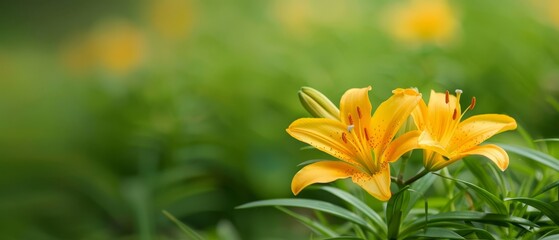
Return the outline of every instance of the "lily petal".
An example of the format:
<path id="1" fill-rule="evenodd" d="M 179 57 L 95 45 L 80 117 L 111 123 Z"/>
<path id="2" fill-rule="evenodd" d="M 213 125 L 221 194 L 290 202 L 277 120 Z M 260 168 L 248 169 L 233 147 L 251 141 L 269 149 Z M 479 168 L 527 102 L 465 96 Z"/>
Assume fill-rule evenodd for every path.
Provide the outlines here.
<path id="1" fill-rule="evenodd" d="M 302 118 L 296 120 L 288 127 L 287 132 L 293 137 L 337 158 L 353 164 L 358 164 L 355 159 L 359 159 L 356 156 L 357 152 L 352 145 L 353 138 L 348 137 L 347 126 L 337 120 L 322 118 Z"/>
<path id="2" fill-rule="evenodd" d="M 509 161 L 509 157 L 506 151 L 497 145 L 489 144 L 488 145 L 478 146 L 468 151 L 463 153 L 464 156 L 469 155 L 481 155 L 487 157 L 497 165 L 501 171 L 503 171 L 508 167 Z"/>
<path id="3" fill-rule="evenodd" d="M 390 98 L 378 106 L 371 120 L 370 143 L 375 152 L 375 156 L 379 156 L 381 152 L 385 149 L 406 119 L 408 118 L 410 114 L 416 107 L 422 96 L 414 89 L 397 89 L 392 92 L 394 93 Z"/>
<path id="4" fill-rule="evenodd" d="M 445 146 L 441 145 L 441 143 L 433 138 L 429 131 L 423 131 L 418 138 L 418 145 L 422 148 L 428 150 L 430 150 L 445 156 L 449 156 L 450 155 L 445 148 Z"/>
<path id="5" fill-rule="evenodd" d="M 360 140 L 361 139 L 367 141 L 368 136 L 366 132 L 369 125 L 371 115 L 372 107 L 369 98 L 368 93 L 371 89 L 370 85 L 369 87 L 365 88 L 356 88 L 348 90 L 345 93 L 342 97 L 340 103 L 340 118 L 343 123 L 347 126 L 353 125 L 353 129 Z"/>
<path id="6" fill-rule="evenodd" d="M 418 142 L 418 138 L 421 132 L 416 130 L 417 131 L 411 131 L 404 134 L 400 136 L 396 139 L 392 141 L 383 153 L 383 160 L 389 162 L 393 162 L 397 160 L 404 154 L 414 149 L 419 148 Z"/>
<path id="7" fill-rule="evenodd" d="M 291 186 L 292 191 L 294 195 L 297 195 L 301 190 L 310 185 L 316 183 L 326 183 L 334 181 L 340 179 L 349 177 L 357 171 L 353 166 L 347 163 L 340 161 L 321 161 L 307 165 L 297 172 L 293 178 Z"/>
<path id="8" fill-rule="evenodd" d="M 460 153 L 467 151 L 483 142 L 494 135 L 504 131 L 516 129 L 517 125 L 515 120 L 507 115 L 497 114 L 483 114 L 481 115 L 476 115 L 469 118 L 460 123 L 457 128 L 447 150 L 452 154 Z"/>
<path id="9" fill-rule="evenodd" d="M 352 176 L 352 181 L 366 190 L 369 194 L 378 199 L 382 201 L 386 201 L 390 199 L 391 195 L 390 186 L 391 181 L 390 178 L 390 170 L 387 162 L 380 171 L 373 175 L 370 175 L 366 173 L 360 172 L 356 172 Z"/>
<path id="10" fill-rule="evenodd" d="M 428 120 L 428 110 L 427 106 L 423 100 L 420 100 L 417 106 L 412 112 L 411 114 L 416 125 L 417 129 L 418 129 L 422 130 L 427 128 Z"/>
<path id="11" fill-rule="evenodd" d="M 429 104 L 428 102 L 428 112 L 426 117 L 429 119 L 427 126 L 434 140 L 441 141 L 448 132 L 451 124 L 455 123 L 456 119 L 455 120 L 451 119 L 455 112 L 459 115 L 461 112 L 460 105 L 457 101 L 457 99 L 454 95 L 442 93 L 438 93 L 431 89 Z"/>

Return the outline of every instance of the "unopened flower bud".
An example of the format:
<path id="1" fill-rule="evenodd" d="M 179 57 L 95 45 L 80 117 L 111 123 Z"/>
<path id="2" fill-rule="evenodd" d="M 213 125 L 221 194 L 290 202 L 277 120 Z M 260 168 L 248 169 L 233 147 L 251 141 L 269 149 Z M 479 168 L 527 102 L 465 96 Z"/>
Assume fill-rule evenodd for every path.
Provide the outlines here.
<path id="1" fill-rule="evenodd" d="M 328 118 L 332 119 L 339 120 L 340 111 L 327 97 L 315 89 L 308 87 L 302 87 L 298 93 L 299 97 L 301 103 L 304 107 L 312 116 L 322 118 Z"/>

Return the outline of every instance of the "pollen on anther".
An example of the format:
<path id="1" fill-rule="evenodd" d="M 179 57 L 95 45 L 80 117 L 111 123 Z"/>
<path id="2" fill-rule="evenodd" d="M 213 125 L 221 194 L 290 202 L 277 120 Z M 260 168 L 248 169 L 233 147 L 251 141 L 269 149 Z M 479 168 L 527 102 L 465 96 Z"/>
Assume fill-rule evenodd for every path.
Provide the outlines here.
<path id="1" fill-rule="evenodd" d="M 359 107 L 357 105 L 356 109 L 359 119 L 363 118 L 362 117 L 361 112 Z"/>
<path id="2" fill-rule="evenodd" d="M 457 116 L 457 109 L 454 109 L 452 117 L 453 120 L 456 120 Z"/>
<path id="3" fill-rule="evenodd" d="M 367 128 L 364 128 L 364 135 L 366 140 L 369 141 L 369 138 Z"/>
<path id="4" fill-rule="evenodd" d="M 472 97 L 471 103 L 469 107 L 470 110 L 473 110 L 476 104 L 476 98 L 474 97 Z"/>
<path id="5" fill-rule="evenodd" d="M 345 141 L 343 142 L 347 144 L 347 141 L 346 134 L 344 131 L 342 134 L 342 140 Z"/>
<path id="6" fill-rule="evenodd" d="M 447 91 L 446 89 L 445 96 L 445 103 L 448 104 L 450 100 L 449 93 L 448 89 Z"/>
<path id="7" fill-rule="evenodd" d="M 353 125 L 353 120 L 351 115 L 348 115 L 348 121 L 350 125 Z"/>

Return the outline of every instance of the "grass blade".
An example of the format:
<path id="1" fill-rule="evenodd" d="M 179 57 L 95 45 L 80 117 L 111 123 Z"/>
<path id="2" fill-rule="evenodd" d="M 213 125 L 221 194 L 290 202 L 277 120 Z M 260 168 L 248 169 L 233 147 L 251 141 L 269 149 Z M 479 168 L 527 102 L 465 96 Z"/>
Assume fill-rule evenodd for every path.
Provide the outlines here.
<path id="1" fill-rule="evenodd" d="M 533 197 L 537 196 L 554 188 L 559 186 L 559 180 L 557 181 L 547 185 L 544 187 L 539 191 L 532 195 L 532 197 Z"/>
<path id="2" fill-rule="evenodd" d="M 506 144 L 499 144 L 499 146 L 500 146 L 506 150 L 525 157 L 534 161 L 540 163 L 553 169 L 557 171 L 559 171 L 559 160 L 549 155 L 539 151 L 524 147 L 508 145 Z"/>
<path id="3" fill-rule="evenodd" d="M 428 221 L 426 224 L 425 219 L 421 218 L 416 220 L 405 228 L 401 233 L 400 237 L 404 237 L 408 234 L 412 233 L 421 229 L 427 225 L 428 226 L 434 223 L 447 222 L 460 222 L 465 221 L 478 222 L 501 226 L 508 226 L 508 224 L 512 224 L 516 226 L 521 228 L 525 228 L 525 226 L 532 227 L 538 227 L 538 225 L 526 219 L 518 217 L 510 216 L 502 214 L 498 214 L 481 212 L 446 212 L 438 214 L 428 216 Z"/>
<path id="4" fill-rule="evenodd" d="M 305 199 L 272 199 L 268 200 L 264 200 L 247 203 L 236 207 L 238 209 L 242 209 L 258 207 L 282 206 L 287 207 L 298 207 L 312 209 L 328 213 L 350 221 L 354 223 L 358 224 L 366 228 L 372 232 L 375 232 L 376 230 L 362 218 L 354 213 L 348 210 L 333 204 L 326 202 L 317 200 Z"/>
<path id="5" fill-rule="evenodd" d="M 204 240 L 204 238 L 194 230 L 185 224 L 181 222 L 177 219 L 171 214 L 165 210 L 162 211 L 162 212 L 165 216 L 179 227 L 189 238 L 189 239 L 196 240 Z"/>
<path id="6" fill-rule="evenodd" d="M 509 198 L 504 200 L 509 201 L 515 201 L 523 203 L 531 206 L 539 210 L 545 215 L 551 219 L 555 224 L 559 225 L 559 206 L 544 202 L 536 199 L 523 197 L 518 197 L 514 198 Z"/>
<path id="7" fill-rule="evenodd" d="M 276 206 L 276 208 L 289 215 L 295 218 L 305 225 L 314 232 L 322 236 L 329 237 L 337 237 L 338 235 L 336 232 L 317 222 L 307 217 L 289 210 L 286 208 L 278 206 Z"/>
<path id="8" fill-rule="evenodd" d="M 472 183 L 463 180 L 447 177 L 437 174 L 435 174 L 443 178 L 446 178 L 463 184 L 467 186 L 471 189 L 475 191 L 479 197 L 483 198 L 489 205 L 490 207 L 498 213 L 502 214 L 506 214 L 508 213 L 505 205 L 503 201 L 491 193 L 484 189 Z"/>
<path id="9" fill-rule="evenodd" d="M 454 231 L 443 228 L 438 228 L 432 227 L 434 228 L 429 228 L 425 231 L 421 231 L 411 236 L 414 239 L 418 238 L 437 239 L 464 239 L 462 236 L 454 232 Z"/>
<path id="10" fill-rule="evenodd" d="M 371 220 L 378 229 L 382 231 L 382 233 L 378 232 L 381 236 L 386 236 L 386 225 L 381 217 L 367 205 L 363 202 L 354 196 L 340 189 L 328 186 L 320 186 L 319 189 L 329 192 L 334 195 L 347 202 L 353 206 Z"/>

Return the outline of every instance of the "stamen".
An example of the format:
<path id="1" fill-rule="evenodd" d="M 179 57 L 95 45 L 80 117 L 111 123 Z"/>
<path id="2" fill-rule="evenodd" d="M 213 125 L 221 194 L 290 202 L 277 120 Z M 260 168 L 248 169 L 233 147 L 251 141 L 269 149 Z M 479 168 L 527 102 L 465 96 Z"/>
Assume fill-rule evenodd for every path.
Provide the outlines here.
<path id="1" fill-rule="evenodd" d="M 357 105 L 356 109 L 358 114 L 359 119 L 363 118 L 362 117 L 361 112 L 359 107 Z"/>
<path id="2" fill-rule="evenodd" d="M 348 121 L 350 125 L 353 125 L 353 120 L 351 115 L 348 115 Z"/>
<path id="3" fill-rule="evenodd" d="M 366 140 L 369 141 L 369 136 L 368 135 L 367 128 L 364 128 L 364 135 Z"/>
<path id="4" fill-rule="evenodd" d="M 342 140 L 345 141 L 343 142 L 347 144 L 347 141 L 346 134 L 344 131 L 342 134 Z"/>
<path id="5" fill-rule="evenodd" d="M 476 104 L 476 98 L 474 97 L 472 97 L 471 103 L 469 107 L 470 110 L 473 110 Z"/>
<path id="6" fill-rule="evenodd" d="M 460 89 L 456 89 L 455 92 L 458 96 L 459 95 L 463 93 L 464 92 Z"/>
<path id="7" fill-rule="evenodd" d="M 456 120 L 457 116 L 457 109 L 454 109 L 452 117 L 453 120 Z"/>
<path id="8" fill-rule="evenodd" d="M 449 92 L 450 91 L 446 90 L 445 97 L 445 103 L 448 104 L 450 100 L 449 97 Z"/>
<path id="9" fill-rule="evenodd" d="M 351 134 L 351 132 L 354 128 L 354 125 L 348 125 L 347 129 L 349 133 L 350 132 Z"/>

